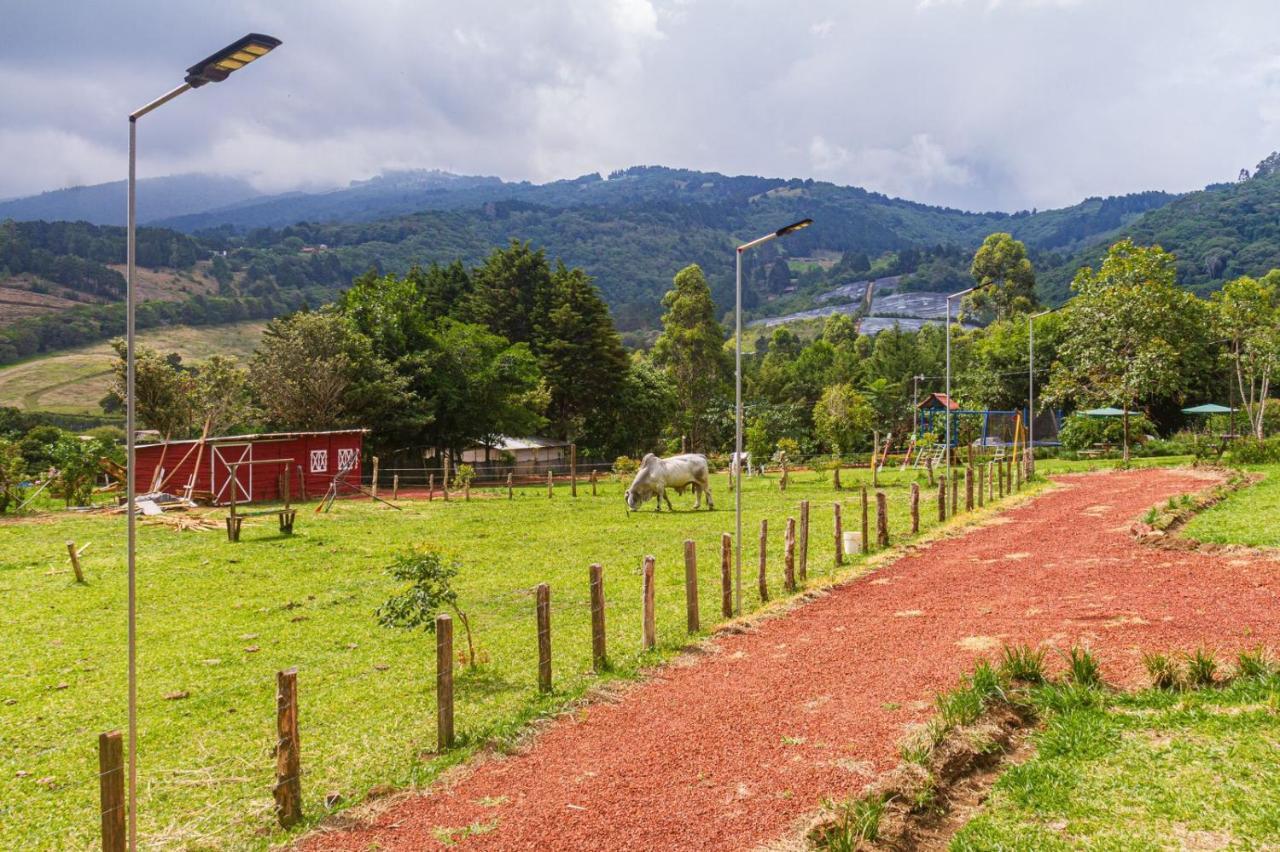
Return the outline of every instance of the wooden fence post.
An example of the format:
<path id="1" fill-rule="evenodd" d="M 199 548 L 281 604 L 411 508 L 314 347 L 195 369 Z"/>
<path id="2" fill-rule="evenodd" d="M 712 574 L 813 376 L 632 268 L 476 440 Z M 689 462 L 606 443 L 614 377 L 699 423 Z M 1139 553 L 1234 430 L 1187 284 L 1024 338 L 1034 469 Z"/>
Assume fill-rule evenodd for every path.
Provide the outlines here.
<path id="1" fill-rule="evenodd" d="M 842 490 L 840 475 L 840 460 L 836 459 L 834 463 L 833 478 L 834 490 L 838 491 Z"/>
<path id="2" fill-rule="evenodd" d="M 984 466 L 980 464 L 976 467 L 977 473 L 977 507 L 982 508 L 985 504 L 984 497 L 985 487 Z"/>
<path id="3" fill-rule="evenodd" d="M 507 478 L 507 483 L 506 481 L 508 495 L 508 499 L 511 500 L 513 499 L 513 473 L 509 471 Z"/>
<path id="4" fill-rule="evenodd" d="M 652 650 L 656 644 L 655 603 L 654 572 L 655 566 L 655 556 L 649 555 L 644 558 L 643 567 L 643 607 L 642 630 L 642 642 L 644 650 Z"/>
<path id="5" fill-rule="evenodd" d="M 550 590 L 548 583 L 540 583 L 536 588 L 536 609 L 538 652 L 538 677 L 539 691 L 550 692 L 552 688 Z"/>
<path id="6" fill-rule="evenodd" d="M 872 487 L 878 488 L 878 461 L 880 449 L 879 442 L 879 435 L 878 431 L 873 430 L 873 450 L 870 461 L 872 483 Z"/>
<path id="7" fill-rule="evenodd" d="M 995 494 L 997 476 L 994 461 L 989 461 L 987 465 L 987 499 L 992 502 L 996 499 Z"/>
<path id="8" fill-rule="evenodd" d="M 928 475 L 928 482 L 930 487 L 935 487 L 935 481 L 932 457 L 926 459 L 926 468 Z"/>
<path id="9" fill-rule="evenodd" d="M 834 543 L 835 547 L 834 560 L 836 566 L 842 566 L 844 563 L 842 517 L 842 508 L 840 503 L 836 501 L 833 505 L 834 531 Z"/>
<path id="10" fill-rule="evenodd" d="M 442 481 L 442 497 L 446 502 L 450 500 L 450 483 L 449 479 L 450 467 L 449 457 L 447 455 L 443 458 Z"/>
<path id="11" fill-rule="evenodd" d="M 691 634 L 699 631 L 700 627 L 696 556 L 696 543 L 692 540 L 686 540 L 684 544 L 687 630 Z"/>
<path id="12" fill-rule="evenodd" d="M 80 553 L 77 549 L 74 540 L 67 540 L 66 545 L 75 577 L 77 583 L 83 584 L 85 581 L 80 562 Z"/>
<path id="13" fill-rule="evenodd" d="M 972 512 L 974 508 L 974 469 L 970 466 L 965 469 L 965 505 L 966 511 Z"/>
<path id="14" fill-rule="evenodd" d="M 597 497 L 597 482 L 598 476 L 597 471 L 593 468 L 591 471 L 590 476 L 591 492 L 593 497 Z"/>
<path id="15" fill-rule="evenodd" d="M 605 599 L 603 583 L 603 567 L 599 564 L 591 564 L 589 571 L 590 593 L 592 620 L 592 631 L 593 669 L 596 673 L 600 673 L 607 667 L 605 616 Z"/>
<path id="16" fill-rule="evenodd" d="M 276 783 L 273 790 L 277 820 L 282 827 L 288 828 L 302 819 L 300 748 L 298 734 L 298 711 L 297 668 L 277 672 L 277 724 L 276 763 Z"/>
<path id="17" fill-rule="evenodd" d="M 547 495 L 549 499 L 554 498 L 554 487 L 553 474 L 551 470 L 548 470 L 547 475 Z"/>
<path id="18" fill-rule="evenodd" d="M 103 852 L 125 852 L 127 843 L 126 822 L 126 806 L 124 788 L 124 761 L 122 736 L 118 730 L 100 734 L 98 741 L 100 810 L 101 814 L 101 836 Z"/>
<path id="19" fill-rule="evenodd" d="M 888 519 L 887 496 L 883 491 L 876 491 L 877 517 L 877 545 L 882 548 L 887 548 L 889 545 L 889 532 Z"/>
<path id="20" fill-rule="evenodd" d="M 454 740 L 454 709 L 453 694 L 454 678 L 453 633 L 451 616 L 447 614 L 439 614 L 436 618 L 436 688 L 437 710 L 437 752 L 441 753 L 452 747 Z"/>
<path id="21" fill-rule="evenodd" d="M 863 485 L 861 488 L 861 550 L 864 555 L 870 552 L 869 533 L 869 511 L 867 486 Z"/>
<path id="22" fill-rule="evenodd" d="M 809 501 L 805 500 L 800 502 L 800 517 L 798 551 L 798 576 L 801 581 L 807 580 L 807 563 L 809 532 Z"/>
<path id="23" fill-rule="evenodd" d="M 758 589 L 761 602 L 765 602 L 769 600 L 767 576 L 767 550 L 768 524 L 767 519 L 762 519 L 760 524 L 759 541 L 758 576 Z"/>
<path id="24" fill-rule="evenodd" d="M 1013 464 L 1011 461 L 1011 467 L 1014 472 L 1015 490 L 1020 492 L 1023 480 L 1023 468 L 1021 464 Z"/>
<path id="25" fill-rule="evenodd" d="M 399 477 L 398 473 L 393 474 L 393 501 L 398 499 L 398 493 Z"/>
<path id="26" fill-rule="evenodd" d="M 465 502 L 469 502 L 470 498 L 470 487 L 471 483 L 469 479 L 463 483 L 463 494 Z"/>
<path id="27" fill-rule="evenodd" d="M 794 518 L 788 518 L 784 538 L 784 583 L 788 592 L 794 592 L 797 587 L 795 567 L 796 525 Z"/>
<path id="28" fill-rule="evenodd" d="M 728 533 L 722 533 L 721 545 L 721 592 L 722 614 L 723 618 L 732 618 L 734 613 L 733 606 L 732 571 L 733 555 L 732 536 Z"/>
<path id="29" fill-rule="evenodd" d="M 576 443 L 570 444 L 570 466 L 571 488 L 571 497 L 577 498 L 576 455 Z"/>
<path id="30" fill-rule="evenodd" d="M 937 498 L 937 506 L 938 520 L 940 523 L 945 521 L 947 517 L 947 484 L 945 475 L 939 477 L 938 481 Z"/>
<path id="31" fill-rule="evenodd" d="M 372 471 L 371 493 L 375 498 L 378 493 L 379 467 L 379 456 L 373 456 L 372 459 L 373 464 Z"/>
<path id="32" fill-rule="evenodd" d="M 920 492 L 919 483 L 911 482 L 910 497 L 911 533 L 913 536 L 919 533 L 919 500 Z"/>
<path id="33" fill-rule="evenodd" d="M 433 473 L 428 475 L 428 501 L 431 502 L 434 498 L 435 475 Z"/>
<path id="34" fill-rule="evenodd" d="M 958 497 L 959 493 L 960 477 L 957 470 L 952 469 L 949 473 L 951 484 L 951 494 L 950 515 L 953 516 L 958 512 Z"/>
<path id="35" fill-rule="evenodd" d="M 1003 499 L 1005 492 L 1005 467 L 1002 461 L 997 463 L 998 491 L 998 498 Z"/>

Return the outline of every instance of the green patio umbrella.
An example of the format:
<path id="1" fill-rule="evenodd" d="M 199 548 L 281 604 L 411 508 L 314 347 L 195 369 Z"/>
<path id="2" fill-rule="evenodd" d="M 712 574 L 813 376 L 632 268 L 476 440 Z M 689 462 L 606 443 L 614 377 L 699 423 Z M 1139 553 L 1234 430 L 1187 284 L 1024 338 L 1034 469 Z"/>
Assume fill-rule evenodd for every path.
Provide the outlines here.
<path id="1" fill-rule="evenodd" d="M 1216 404 L 1208 403 L 1192 407 L 1182 409 L 1182 413 L 1199 415 L 1202 414 L 1221 414 L 1232 413 L 1236 409 Z"/>
<path id="2" fill-rule="evenodd" d="M 1102 407 L 1083 411 L 1079 413 L 1085 416 L 1098 417 L 1117 417 L 1125 415 L 1126 411 L 1111 407 Z M 1137 413 L 1129 411 L 1128 414 L 1133 415 Z"/>

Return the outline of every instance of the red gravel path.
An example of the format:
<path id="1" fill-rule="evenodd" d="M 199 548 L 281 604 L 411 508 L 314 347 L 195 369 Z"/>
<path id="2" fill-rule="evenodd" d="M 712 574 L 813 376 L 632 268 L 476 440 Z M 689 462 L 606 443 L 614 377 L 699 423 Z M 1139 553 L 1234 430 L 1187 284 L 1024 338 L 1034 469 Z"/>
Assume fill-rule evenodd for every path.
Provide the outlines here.
<path id="1" fill-rule="evenodd" d="M 312 835 L 301 844 L 306 850 L 407 850 L 439 847 L 434 829 L 497 821 L 494 831 L 460 840 L 460 846 L 520 850 L 583 849 L 743 849 L 784 835 L 827 795 L 847 796 L 894 763 L 903 727 L 928 717 L 931 698 L 1003 642 L 1089 643 L 1112 681 L 1131 682 L 1138 676 L 1142 650 L 1190 649 L 1205 643 L 1224 652 L 1280 640 L 1280 563 L 1151 549 L 1132 542 L 1128 525 L 1150 505 L 1210 483 L 1190 471 L 1146 470 L 1061 478 L 1059 488 L 967 535 L 940 540 L 746 634 L 721 637 L 714 653 L 694 665 L 666 667 L 615 704 L 595 705 L 578 717 L 557 722 L 524 754 L 483 764 L 453 787 L 402 801 L 361 829 Z"/>

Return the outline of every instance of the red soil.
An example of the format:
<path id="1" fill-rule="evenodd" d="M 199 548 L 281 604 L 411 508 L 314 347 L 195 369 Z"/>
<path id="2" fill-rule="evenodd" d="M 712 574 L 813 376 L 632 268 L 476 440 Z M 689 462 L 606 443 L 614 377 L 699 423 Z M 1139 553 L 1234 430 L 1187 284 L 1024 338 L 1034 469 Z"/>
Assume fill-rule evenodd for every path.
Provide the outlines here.
<path id="1" fill-rule="evenodd" d="M 300 844 L 306 850 L 424 849 L 440 847 L 435 830 L 495 822 L 493 830 L 458 840 L 461 846 L 500 849 L 743 849 L 784 836 L 827 796 L 848 796 L 895 763 L 904 728 L 930 716 L 932 697 L 1004 643 L 1089 644 L 1112 683 L 1140 681 L 1141 651 L 1213 647 L 1224 653 L 1259 644 L 1280 644 L 1280 565 L 1268 560 L 1153 549 L 1133 542 L 1128 527 L 1148 506 L 1210 483 L 1191 471 L 1147 470 L 1061 478 L 1057 489 L 963 536 L 942 539 L 746 633 L 718 638 L 707 656 L 693 665 L 664 667 L 615 704 L 601 704 L 551 725 L 524 754 L 483 763 L 455 784 L 401 801 L 360 829 L 314 833 Z"/>

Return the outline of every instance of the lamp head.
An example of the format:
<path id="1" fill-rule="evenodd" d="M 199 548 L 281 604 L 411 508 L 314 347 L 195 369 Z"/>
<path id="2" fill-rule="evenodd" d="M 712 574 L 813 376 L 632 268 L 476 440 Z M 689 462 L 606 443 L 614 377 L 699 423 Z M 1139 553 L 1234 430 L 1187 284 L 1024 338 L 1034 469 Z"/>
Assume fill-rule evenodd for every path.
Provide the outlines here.
<path id="1" fill-rule="evenodd" d="M 810 217 L 796 222 L 779 229 L 775 232 L 775 237 L 782 237 L 786 235 L 803 229 L 811 225 L 813 221 Z"/>
<path id="2" fill-rule="evenodd" d="M 234 71 L 239 69 L 268 53 L 282 43 L 280 39 L 257 33 L 250 33 L 187 69 L 185 80 L 192 88 L 197 88 L 207 83 L 223 81 Z"/>

